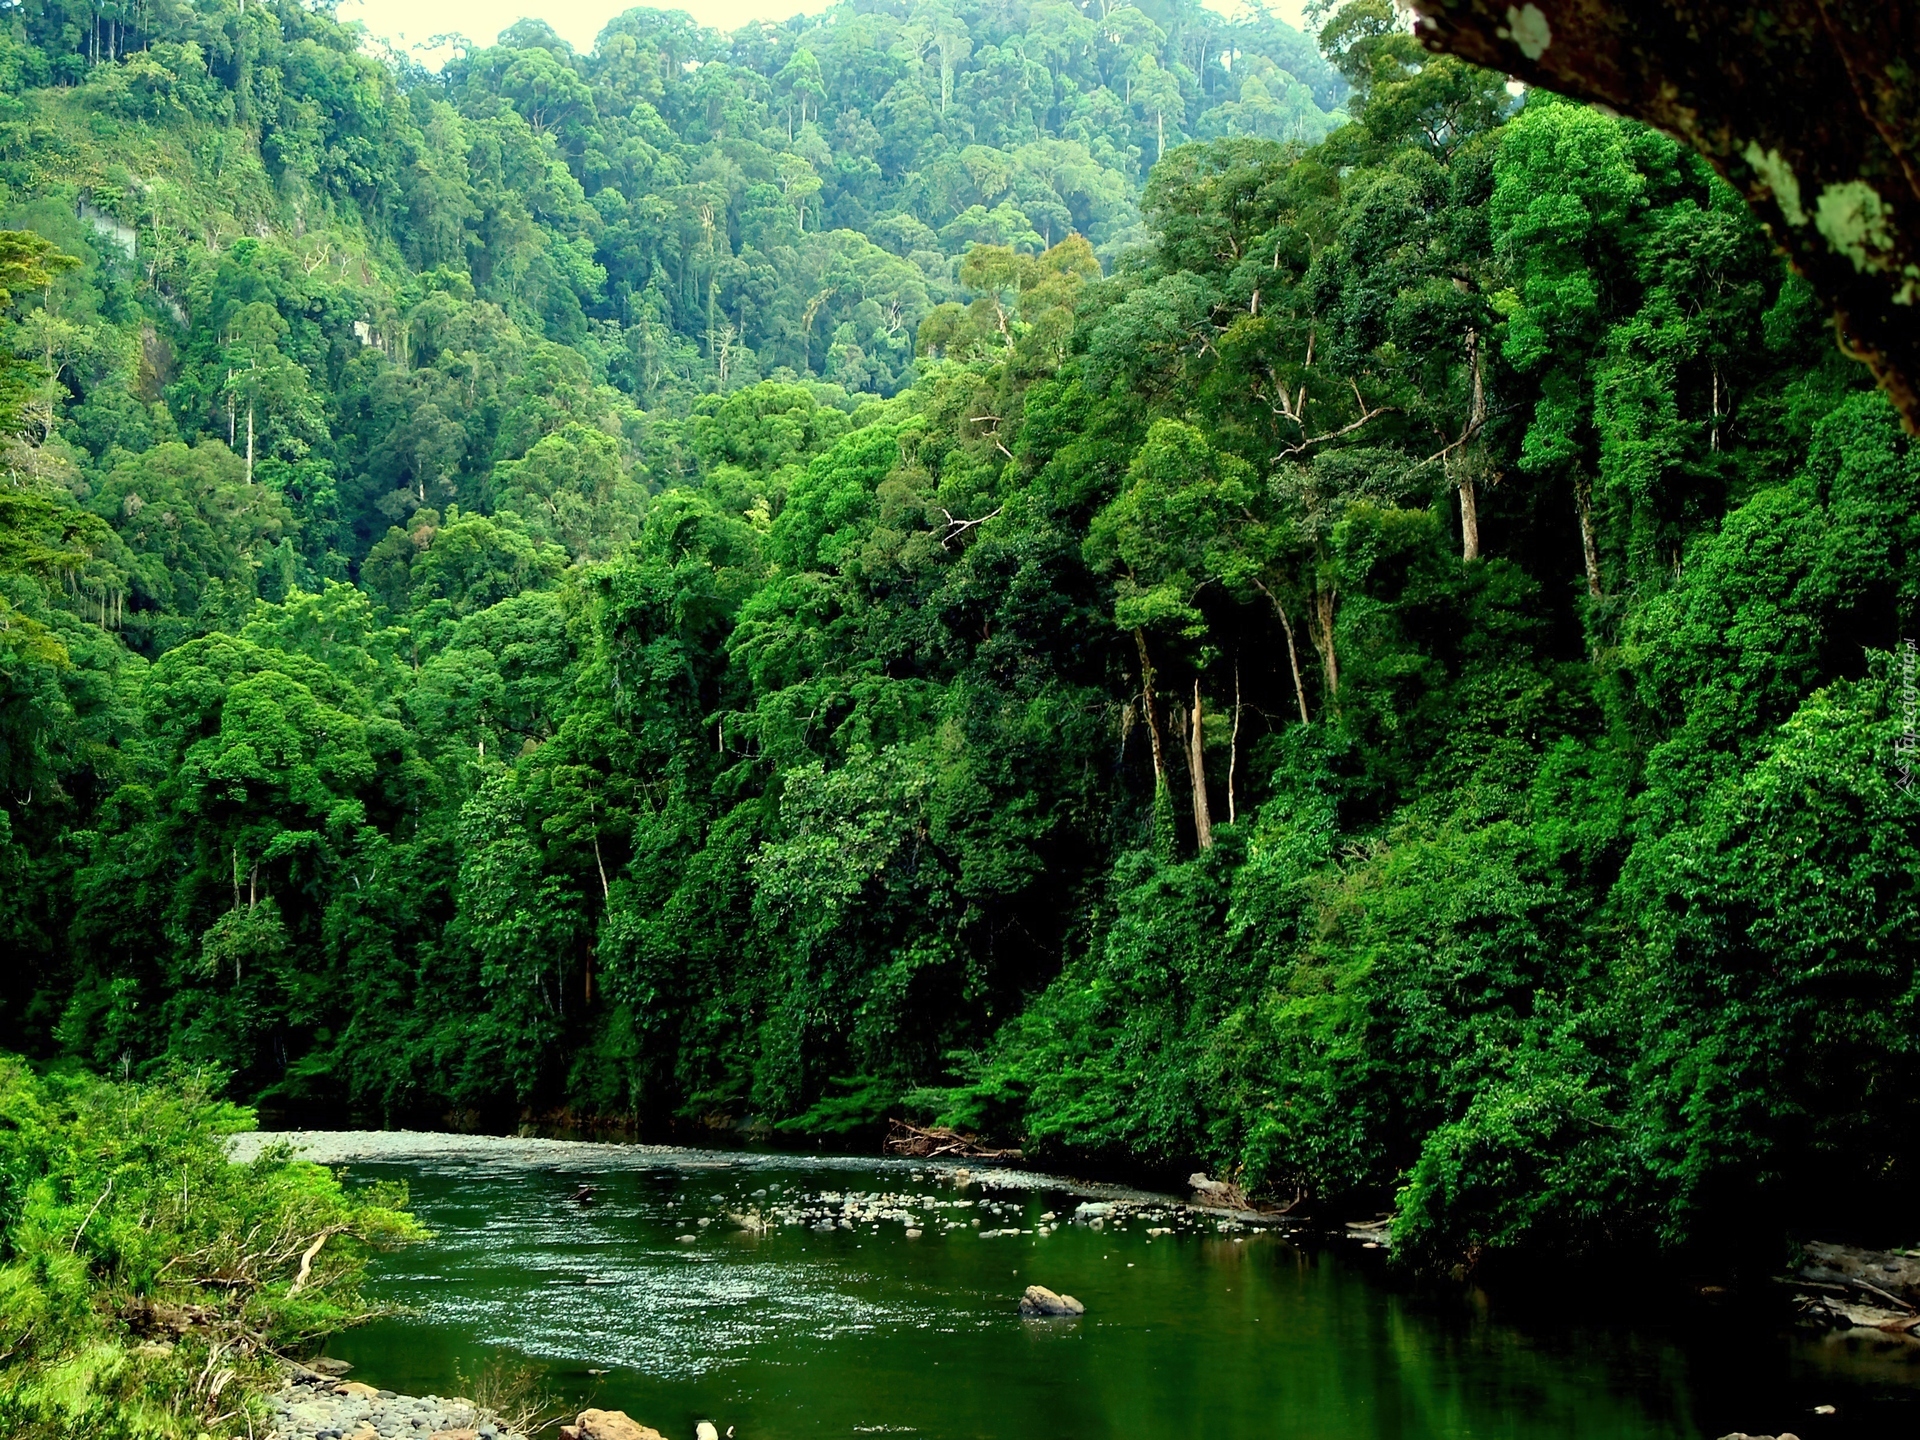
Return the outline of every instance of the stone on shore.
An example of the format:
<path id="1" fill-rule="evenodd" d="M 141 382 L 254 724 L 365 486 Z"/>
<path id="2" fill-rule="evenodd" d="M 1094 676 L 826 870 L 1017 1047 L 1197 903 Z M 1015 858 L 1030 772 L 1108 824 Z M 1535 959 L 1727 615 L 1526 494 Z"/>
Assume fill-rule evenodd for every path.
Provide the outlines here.
<path id="1" fill-rule="evenodd" d="M 666 1440 L 659 1432 L 635 1421 L 623 1411 L 612 1411 L 590 1408 L 579 1413 L 573 1425 L 560 1427 L 561 1440 Z"/>
<path id="2" fill-rule="evenodd" d="M 1026 1288 L 1019 1305 L 1020 1314 L 1026 1318 L 1057 1317 L 1071 1317 L 1084 1315 L 1085 1305 L 1074 1297 L 1057 1293 L 1043 1286 L 1031 1285 Z"/>

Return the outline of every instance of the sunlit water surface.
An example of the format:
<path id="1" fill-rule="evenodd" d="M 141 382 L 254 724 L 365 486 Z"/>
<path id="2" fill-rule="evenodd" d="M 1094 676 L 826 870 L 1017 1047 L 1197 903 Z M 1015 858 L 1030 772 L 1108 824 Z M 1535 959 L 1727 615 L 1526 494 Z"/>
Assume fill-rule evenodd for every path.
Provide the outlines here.
<path id="1" fill-rule="evenodd" d="M 681 1440 L 707 1417 L 742 1440 L 898 1434 L 953 1440 L 1363 1440 L 1712 1437 L 1739 1430 L 1815 1437 L 1920 1434 L 1920 1346 L 1791 1338 L 1734 1314 L 1697 1311 L 1601 1321 L 1582 1317 L 1571 1293 L 1564 1309 L 1510 1314 L 1473 1291 L 1412 1292 L 1387 1280 L 1375 1254 L 1302 1247 L 1273 1234 L 1194 1227 L 1154 1238 L 1143 1219 L 1101 1229 L 1067 1222 L 1080 1196 L 1049 1190 L 985 1190 L 906 1163 L 743 1156 L 723 1165 L 650 1164 L 638 1155 L 624 1168 L 466 1159 L 354 1165 L 355 1181 L 404 1180 L 435 1241 L 377 1261 L 377 1293 L 413 1312 L 336 1339 L 330 1352 L 355 1363 L 354 1377 L 406 1393 L 460 1394 L 491 1361 L 532 1362 L 560 1401 L 621 1409 Z M 727 1216 L 849 1194 L 910 1196 L 890 1220 L 825 1231 L 794 1223 L 752 1235 Z M 1015 1302 L 1030 1282 L 1078 1296 L 1088 1307 L 1080 1321 L 1023 1322 Z M 590 1206 L 572 1199 L 583 1182 L 596 1191 Z M 909 1240 L 904 1212 L 924 1231 Z"/>

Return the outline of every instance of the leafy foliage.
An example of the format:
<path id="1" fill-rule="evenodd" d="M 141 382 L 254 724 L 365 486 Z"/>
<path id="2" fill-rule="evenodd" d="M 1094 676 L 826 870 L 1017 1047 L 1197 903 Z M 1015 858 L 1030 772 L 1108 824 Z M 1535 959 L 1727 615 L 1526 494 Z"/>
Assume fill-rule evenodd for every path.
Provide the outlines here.
<path id="1" fill-rule="evenodd" d="M 10 1342 L 0 1362 L 0 1412 L 11 1434 L 184 1436 L 264 1420 L 263 1392 L 280 1384 L 272 1356 L 298 1352 L 370 1313 L 359 1291 L 370 1252 L 421 1238 L 400 1190 L 385 1186 L 348 1193 L 328 1171 L 272 1150 L 244 1166 L 229 1163 L 225 1137 L 251 1124 L 251 1115 L 215 1098 L 211 1076 L 186 1074 L 155 1085 L 114 1084 L 66 1073 L 37 1076 L 15 1057 L 0 1058 L 0 1326 Z"/>

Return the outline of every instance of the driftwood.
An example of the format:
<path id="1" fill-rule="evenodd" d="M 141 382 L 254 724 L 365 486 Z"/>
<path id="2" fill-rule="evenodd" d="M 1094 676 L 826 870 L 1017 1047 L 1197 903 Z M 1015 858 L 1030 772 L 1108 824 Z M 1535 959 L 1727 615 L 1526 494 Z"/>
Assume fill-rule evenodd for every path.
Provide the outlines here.
<path id="1" fill-rule="evenodd" d="M 1023 1152 L 1017 1148 L 997 1148 L 985 1145 L 977 1137 L 946 1127 L 923 1128 L 898 1119 L 889 1121 L 889 1133 L 884 1146 L 886 1153 L 916 1158 L 950 1157 L 995 1160 L 1020 1160 Z"/>
<path id="2" fill-rule="evenodd" d="M 1792 1279 L 1801 1311 L 1806 1318 L 1822 1323 L 1882 1330 L 1894 1334 L 1920 1334 L 1920 1261 L 1920 1257 L 1815 1242 L 1806 1246 L 1803 1266 Z"/>

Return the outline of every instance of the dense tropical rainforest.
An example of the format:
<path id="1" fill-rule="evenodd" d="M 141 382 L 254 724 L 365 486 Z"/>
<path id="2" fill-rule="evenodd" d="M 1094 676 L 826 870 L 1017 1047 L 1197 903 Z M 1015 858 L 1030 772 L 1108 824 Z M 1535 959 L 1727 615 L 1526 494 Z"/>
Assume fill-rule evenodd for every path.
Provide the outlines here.
<path id="1" fill-rule="evenodd" d="M 494 1124 L 570 1113 L 665 1131 L 754 1126 L 866 1145 L 892 1116 L 962 1126 L 1058 1164 L 1204 1167 L 1322 1213 L 1393 1211 L 1400 1251 L 1425 1260 L 1674 1251 L 1764 1255 L 1787 1233 L 1892 1238 L 1920 1166 L 1920 806 L 1909 789 L 1920 599 L 1920 453 L 1731 189 L 1663 134 L 1419 50 L 1389 0 L 1317 5 L 1318 36 L 1173 0 L 848 0 L 822 15 L 716 34 L 677 12 L 628 10 L 582 55 L 534 20 L 426 69 L 299 0 L 11 0 L 0 7 L 0 275 L 8 299 L 0 530 L 0 1046 L 134 1078 L 212 1064 L 234 1098 L 296 1120 Z"/>

